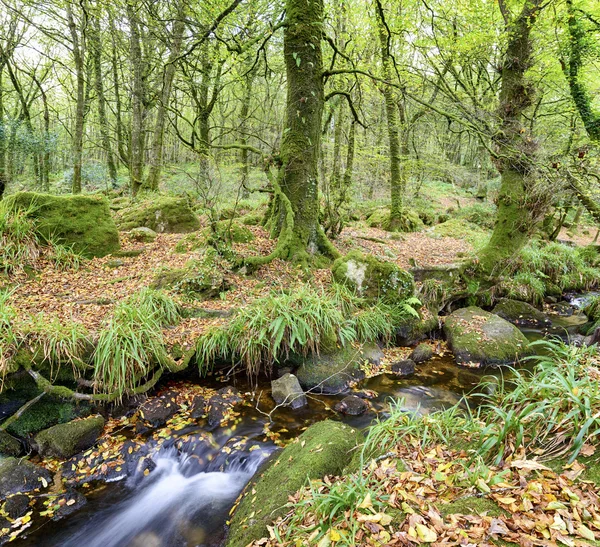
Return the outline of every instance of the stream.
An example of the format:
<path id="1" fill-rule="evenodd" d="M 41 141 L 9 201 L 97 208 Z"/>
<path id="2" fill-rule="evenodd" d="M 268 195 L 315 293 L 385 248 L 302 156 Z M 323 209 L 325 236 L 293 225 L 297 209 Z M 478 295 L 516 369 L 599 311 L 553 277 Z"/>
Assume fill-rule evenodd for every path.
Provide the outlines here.
<path id="1" fill-rule="evenodd" d="M 253 390 L 261 398 L 241 407 L 234 427 L 220 427 L 210 433 L 200 424 L 192 425 L 176 433 L 165 442 L 149 448 L 154 467 L 151 473 L 136 470 L 125 479 L 116 482 L 92 484 L 84 493 L 88 503 L 78 511 L 57 522 L 49 520 L 31 529 L 28 535 L 12 543 L 17 546 L 40 547 L 165 547 L 220 546 L 224 540 L 228 515 L 238 495 L 263 463 L 277 448 L 265 431 L 269 431 L 284 439 L 294 438 L 313 423 L 329 418 L 343 421 L 356 428 L 365 429 L 377 418 L 385 418 L 391 401 L 402 399 L 406 411 L 427 412 L 452 406 L 475 389 L 483 377 L 499 372 L 456 367 L 450 352 L 417 366 L 415 375 L 404 377 L 384 374 L 364 381 L 356 388 L 370 403 L 370 410 L 360 416 L 341 416 L 331 409 L 344 395 L 333 396 L 319 395 L 310 396 L 308 406 L 295 411 L 285 408 L 275 408 L 270 396 L 270 384 L 266 380 L 253 387 L 243 381 L 236 382 L 234 386 L 243 393 Z M 585 316 L 576 313 L 566 317 L 552 316 L 553 326 L 545 329 L 522 329 L 529 340 L 537 340 L 549 333 L 566 337 L 585 321 Z M 577 297 L 579 301 L 570 303 L 578 308 L 585 304 L 585 298 Z"/>

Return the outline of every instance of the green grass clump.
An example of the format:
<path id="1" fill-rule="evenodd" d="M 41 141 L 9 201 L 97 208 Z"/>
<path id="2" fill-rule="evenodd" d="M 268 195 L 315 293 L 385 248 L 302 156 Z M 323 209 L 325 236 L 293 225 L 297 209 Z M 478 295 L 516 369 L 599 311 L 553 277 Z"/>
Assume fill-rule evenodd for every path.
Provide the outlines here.
<path id="1" fill-rule="evenodd" d="M 268 370 L 276 363 L 294 353 L 305 355 L 316 353 L 324 346 L 329 347 L 333 344 L 343 346 L 355 341 L 362 342 L 391 336 L 400 319 L 412 314 L 418 315 L 412 306 L 419 302 L 413 299 L 398 306 L 386 305 L 382 303 L 363 309 L 364 301 L 339 285 L 328 292 L 303 285 L 289 292 L 274 292 L 241 309 L 229 324 L 212 329 L 198 339 L 196 357 L 201 371 L 205 371 L 216 359 L 231 359 L 240 361 L 250 375 L 258 374 L 263 366 Z"/>
<path id="2" fill-rule="evenodd" d="M 37 235 L 35 222 L 31 217 L 31 209 L 15 209 L 8 206 L 4 200 L 0 204 L 0 271 L 9 274 L 21 271 L 26 268 L 32 268 L 37 265 L 40 255 L 40 242 Z"/>
<path id="3" fill-rule="evenodd" d="M 465 220 L 482 228 L 485 230 L 491 230 L 494 226 L 496 216 L 495 212 L 497 208 L 492 204 L 485 204 L 477 203 L 458 209 L 453 215 L 455 218 Z"/>
<path id="4" fill-rule="evenodd" d="M 600 320 L 600 296 L 593 296 L 583 309 L 583 313 L 587 316 L 589 320 L 595 322 Z"/>
<path id="5" fill-rule="evenodd" d="M 117 392 L 121 395 L 135 390 L 156 367 L 161 368 L 168 360 L 162 329 L 164 325 L 175 324 L 179 318 L 178 306 L 167 296 L 151 289 L 143 289 L 117 305 L 108 324 L 100 333 L 94 355 L 94 377 L 97 389 L 109 393 Z"/>
<path id="6" fill-rule="evenodd" d="M 14 322 L 16 315 L 14 309 L 10 306 L 8 302 L 11 292 L 4 291 L 0 293 L 0 378 L 3 378 L 10 368 L 10 361 L 16 351 L 18 343 L 16 334 L 14 330 Z"/>

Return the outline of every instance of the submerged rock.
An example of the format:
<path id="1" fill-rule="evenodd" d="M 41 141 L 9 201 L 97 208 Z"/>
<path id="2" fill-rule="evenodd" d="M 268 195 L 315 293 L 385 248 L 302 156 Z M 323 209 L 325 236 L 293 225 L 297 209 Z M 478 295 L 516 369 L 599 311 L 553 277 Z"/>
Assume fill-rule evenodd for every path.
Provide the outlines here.
<path id="1" fill-rule="evenodd" d="M 93 416 L 91 417 L 57 425 L 42 431 L 36 435 L 35 442 L 38 452 L 43 456 L 52 456 L 62 458 L 68 458 L 76 454 L 93 446 L 96 441 L 103 431 L 105 421 L 102 416 Z"/>
<path id="2" fill-rule="evenodd" d="M 415 364 L 419 364 L 425 362 L 429 360 L 433 357 L 433 350 L 430 345 L 423 343 L 417 346 L 411 353 L 409 356 L 409 360 L 412 360 Z"/>
<path id="3" fill-rule="evenodd" d="M 110 212 L 108 201 L 101 195 L 80 195 L 62 196 L 29 192 L 19 192 L 5 198 L 10 207 L 26 211 L 28 216 L 36 220 L 36 229 L 42 237 L 59 241 L 88 257 L 102 257 L 117 251 L 120 247 L 118 231 Z"/>
<path id="4" fill-rule="evenodd" d="M 516 325 L 538 327 L 542 327 L 551 325 L 551 321 L 544 313 L 527 303 L 521 301 L 503 298 L 498 301 L 492 312 L 502 318 Z"/>
<path id="5" fill-rule="evenodd" d="M 12 494 L 25 493 L 39 488 L 43 488 L 45 483 L 46 485 L 52 482 L 52 477 L 49 471 L 41 467 L 35 465 L 27 460 L 21 460 L 11 457 L 10 458 L 0 459 L 0 500 L 5 499 Z"/>
<path id="6" fill-rule="evenodd" d="M 362 414 L 366 412 L 369 408 L 369 404 L 363 399 L 355 395 L 351 395 L 346 397 L 341 401 L 336 404 L 334 408 L 336 411 L 346 415 L 357 416 Z"/>
<path id="7" fill-rule="evenodd" d="M 414 291 L 414 283 L 411 274 L 400 268 L 394 263 L 381 261 L 372 256 L 364 254 L 358 251 L 352 251 L 343 257 L 337 259 L 332 266 L 333 277 L 336 282 L 347 286 L 362 296 L 371 299 L 382 299 L 390 303 L 399 303 L 411 297 Z"/>
<path id="8" fill-rule="evenodd" d="M 512 324 L 496 315 L 485 311 L 477 307 L 468 307 L 456 311 L 446 318 L 444 329 L 450 348 L 453 352 L 457 364 L 476 368 L 484 366 L 496 366 L 513 364 L 521 358 L 529 354 L 528 342 L 524 335 Z"/>
<path id="9" fill-rule="evenodd" d="M 416 365 L 415 362 L 410 359 L 406 359 L 393 363 L 391 367 L 392 372 L 397 375 L 404 376 L 410 375 L 415 373 L 415 369 Z"/>
<path id="10" fill-rule="evenodd" d="M 347 346 L 341 349 L 330 352 L 323 352 L 319 355 L 313 354 L 306 357 L 297 357 L 301 364 L 296 371 L 296 375 L 301 386 L 306 390 L 310 390 L 320 393 L 336 394 L 346 391 L 353 382 L 363 379 L 365 375 L 360 367 L 368 360 L 361 348 L 357 349 L 351 346 Z"/>
<path id="11" fill-rule="evenodd" d="M 285 374 L 284 376 L 271 382 L 272 393 L 272 397 L 278 405 L 288 406 L 294 409 L 302 408 L 308 404 L 304 393 L 296 376 L 289 374 Z"/>
<path id="12" fill-rule="evenodd" d="M 339 474 L 353 458 L 353 451 L 362 438 L 357 431 L 344 424 L 327 420 L 313 425 L 282 451 L 270 459 L 263 470 L 258 473 L 245 489 L 241 500 L 232 518 L 228 537 L 226 543 L 226 547 L 243 547 L 262 537 L 268 537 L 267 526 L 286 511 L 285 506 L 289 497 L 306 483 L 307 479 L 316 479 L 328 475 Z"/>

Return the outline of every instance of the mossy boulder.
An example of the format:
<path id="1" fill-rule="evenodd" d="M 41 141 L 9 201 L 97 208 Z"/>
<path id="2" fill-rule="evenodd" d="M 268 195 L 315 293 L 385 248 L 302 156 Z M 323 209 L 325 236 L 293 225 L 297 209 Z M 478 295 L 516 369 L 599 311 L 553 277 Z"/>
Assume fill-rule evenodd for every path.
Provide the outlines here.
<path id="1" fill-rule="evenodd" d="M 405 318 L 396 330 L 396 335 L 395 339 L 396 345 L 404 347 L 411 346 L 427 338 L 433 332 L 440 328 L 440 321 L 438 315 L 432 315 L 427 312 L 427 315 L 419 318 L 410 316 Z"/>
<path id="2" fill-rule="evenodd" d="M 382 299 L 389 303 L 399 303 L 411 297 L 414 292 L 414 282 L 411 274 L 392 263 L 381 261 L 370 255 L 366 255 L 358 251 L 352 251 L 346 255 L 337 259 L 332 266 L 333 277 L 336 282 L 347 286 L 362 296 L 371 299 Z"/>
<path id="3" fill-rule="evenodd" d="M 0 430 L 0 456 L 18 456 L 21 454 L 22 450 L 21 442 L 17 439 L 5 431 Z"/>
<path id="4" fill-rule="evenodd" d="M 447 338 L 449 347 L 454 352 L 456 364 L 473 367 L 510 365 L 529 354 L 528 342 L 524 335 L 513 325 L 497 315 L 485 311 L 480 308 L 473 306 L 457 310 L 447 317 L 444 326 L 444 332 Z"/>
<path id="5" fill-rule="evenodd" d="M 152 242 L 157 239 L 158 234 L 153 230 L 143 226 L 139 226 L 141 227 L 133 228 L 129 233 L 130 237 L 133 241 L 140 242 Z"/>
<path id="6" fill-rule="evenodd" d="M 233 516 L 228 537 L 226 543 L 226 547 L 243 547 L 269 534 L 266 527 L 284 512 L 288 497 L 296 492 L 309 480 L 319 479 L 326 475 L 340 474 L 351 460 L 356 448 L 361 441 L 361 436 L 357 431 L 344 424 L 327 420 L 313 425 L 282 451 L 272 458 L 245 489 L 240 502 Z"/>
<path id="7" fill-rule="evenodd" d="M 8 458 L 0 459 L 0 500 L 4 500 L 9 496 L 13 494 L 29 492 L 44 487 L 44 482 L 47 484 L 52 482 L 52 476 L 50 472 L 44 468 L 35 465 L 27 460 L 22 460 L 12 457 Z"/>
<path id="8" fill-rule="evenodd" d="M 235 221 L 225 220 L 216 223 L 214 227 L 214 232 L 207 229 L 206 234 L 210 237 L 215 237 L 221 241 L 228 241 L 234 243 L 247 243 L 254 240 L 254 235 L 246 226 Z"/>
<path id="9" fill-rule="evenodd" d="M 207 248 L 208 243 L 206 235 L 202 232 L 194 232 L 184 236 L 175 246 L 175 252 L 180 253 L 185 253 Z"/>
<path id="10" fill-rule="evenodd" d="M 516 325 L 523 326 L 542 327 L 551 325 L 551 320 L 542 312 L 528 303 L 512 299 L 502 298 L 498 302 L 491 312 Z"/>
<path id="11" fill-rule="evenodd" d="M 126 231 L 139 227 L 149 228 L 158 233 L 186 233 L 196 231 L 200 228 L 199 220 L 192 210 L 186 198 L 161 195 L 156 194 L 133 203 L 128 207 L 121 209 L 116 215 L 116 221 L 119 228 Z"/>
<path id="12" fill-rule="evenodd" d="M 294 358 L 292 362 L 301 363 L 295 373 L 302 387 L 307 390 L 331 394 L 336 394 L 346 391 L 353 382 L 363 379 L 365 375 L 362 369 L 363 364 L 380 359 L 380 352 L 379 348 L 375 351 L 374 345 L 369 344 L 359 348 L 348 345 L 340 349 L 304 357 L 299 356 Z"/>
<path id="13" fill-rule="evenodd" d="M 102 195 L 80 195 L 62 196 L 29 192 L 20 192 L 9 196 L 6 200 L 10 206 L 27 211 L 29 216 L 35 220 L 37 230 L 44 239 L 51 239 L 72 247 L 76 251 L 88 257 L 103 257 L 120 249 L 118 229 L 110 213 L 108 202 Z"/>
<path id="14" fill-rule="evenodd" d="M 410 232 L 414 232 L 423 228 L 424 224 L 417 212 L 410 210 L 404 210 L 401 219 L 400 223 L 395 226 L 393 231 Z M 390 230 L 390 211 L 386 208 L 375 210 L 368 218 L 366 222 L 369 227 L 380 228 L 384 230 Z"/>
<path id="15" fill-rule="evenodd" d="M 83 419 L 57 425 L 42 431 L 35 436 L 35 443 L 39 453 L 43 456 L 49 456 L 63 458 L 68 458 L 92 446 L 101 434 L 104 427 L 104 418 L 100 416 L 93 416 Z"/>

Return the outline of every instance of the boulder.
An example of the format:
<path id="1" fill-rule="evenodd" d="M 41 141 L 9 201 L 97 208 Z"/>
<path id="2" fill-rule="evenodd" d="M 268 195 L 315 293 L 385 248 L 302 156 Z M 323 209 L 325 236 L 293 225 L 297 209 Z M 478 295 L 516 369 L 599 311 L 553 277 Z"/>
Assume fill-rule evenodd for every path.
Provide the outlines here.
<path id="1" fill-rule="evenodd" d="M 412 346 L 427 338 L 430 333 L 439 329 L 439 317 L 436 315 L 429 315 L 426 317 L 420 318 L 412 317 L 408 317 L 396 328 L 396 337 L 395 342 L 397 346 L 403 347 Z"/>
<path id="2" fill-rule="evenodd" d="M 272 396 L 275 401 L 278 405 L 288 406 L 293 409 L 297 409 L 306 406 L 308 403 L 305 395 L 296 376 L 289 373 L 271 382 Z"/>
<path id="3" fill-rule="evenodd" d="M 52 481 L 52 476 L 49 471 L 26 460 L 20 460 L 16 458 L 11 457 L 0 459 L 0 500 L 4 500 L 9 496 L 13 494 L 24 493 L 43 487 Z"/>
<path id="4" fill-rule="evenodd" d="M 139 411 L 141 418 L 151 426 L 156 428 L 165 425 L 167 421 L 179 411 L 179 406 L 176 400 L 177 394 L 171 390 L 159 396 L 149 399 L 143 404 Z"/>
<path id="5" fill-rule="evenodd" d="M 350 462 L 361 437 L 357 431 L 344 424 L 327 420 L 313 425 L 284 449 L 269 460 L 264 468 L 256 474 L 254 478 L 245 489 L 240 502 L 232 517 L 230 529 L 226 543 L 226 547 L 243 547 L 262 537 L 268 537 L 267 526 L 285 512 L 289 497 L 306 484 L 307 479 L 319 479 L 326 475 L 335 475 L 341 473 Z"/>
<path id="6" fill-rule="evenodd" d="M 414 361 L 407 359 L 408 360 L 403 360 L 393 363 L 391 367 L 392 372 L 397 375 L 402 376 L 406 376 L 414 374 L 416 365 Z"/>
<path id="7" fill-rule="evenodd" d="M 7 499 L 3 507 L 3 511 L 13 520 L 18 518 L 22 516 L 28 512 L 30 499 L 27 495 L 23 494 L 15 494 Z"/>
<path id="8" fill-rule="evenodd" d="M 229 418 L 230 412 L 235 406 L 243 401 L 242 397 L 237 389 L 228 386 L 221 389 L 209 399 L 207 411 L 208 417 L 208 429 L 214 429 L 224 424 Z"/>
<path id="9" fill-rule="evenodd" d="M 63 458 L 68 458 L 76 454 L 93 446 L 96 441 L 103 431 L 105 421 L 102 416 L 94 416 L 57 425 L 42 431 L 35 436 L 35 442 L 38 452 L 44 457 L 49 456 Z"/>
<path id="10" fill-rule="evenodd" d="M 351 395 L 346 397 L 335 405 L 334 408 L 336 411 L 346 415 L 357 416 L 362 414 L 366 412 L 369 408 L 369 404 L 363 399 L 355 395 Z"/>
<path id="11" fill-rule="evenodd" d="M 536 308 L 525 302 L 505 298 L 501 298 L 491 312 L 516 325 L 523 326 L 542 327 L 551 325 L 551 320 L 542 312 Z"/>
<path id="12" fill-rule="evenodd" d="M 311 390 L 318 393 L 337 394 L 346 391 L 350 384 L 364 378 L 365 375 L 360 366 L 368 360 L 363 353 L 362 348 L 357 349 L 349 345 L 343 348 L 329 352 L 322 352 L 318 355 L 312 354 L 306 357 L 297 356 L 295 360 L 301 362 L 296 371 L 296 376 L 301 386 L 306 390 Z"/>
<path id="13" fill-rule="evenodd" d="M 88 257 L 102 257 L 117 251 L 120 247 L 118 231 L 110 212 L 108 202 L 102 195 L 78 195 L 62 196 L 29 192 L 19 192 L 6 198 L 10 206 L 27 211 L 28 216 L 35 220 L 38 233 L 45 239 L 51 239 L 70 246 L 76 251 Z"/>
<path id="14" fill-rule="evenodd" d="M 8 433 L 0 429 L 0 456 L 19 456 L 22 451 L 22 446 L 20 441 Z"/>
<path id="15" fill-rule="evenodd" d="M 207 236 L 216 238 L 221 241 L 230 241 L 234 243 L 247 243 L 254 240 L 254 235 L 246 226 L 235 221 L 227 220 L 217 222 L 214 228 L 214 233 L 210 231 L 210 227 L 206 232 Z"/>
<path id="16" fill-rule="evenodd" d="M 191 407 L 191 412 L 190 416 L 195 419 L 202 418 L 205 414 L 206 403 L 206 399 L 202 396 L 199 395 L 194 397 Z"/>
<path id="17" fill-rule="evenodd" d="M 429 344 L 423 343 L 417 346 L 411 353 L 408 358 L 416 364 L 420 364 L 429 360 L 433 357 L 433 350 Z"/>
<path id="18" fill-rule="evenodd" d="M 116 215 L 116 221 L 119 228 L 126 231 L 141 227 L 149 228 L 158 233 L 185 233 L 197 231 L 200 227 L 200 222 L 190 207 L 186 198 L 155 194 L 146 199 L 132 203 L 129 207 L 119 210 Z"/>
<path id="19" fill-rule="evenodd" d="M 457 364 L 476 368 L 484 366 L 495 366 L 512 364 L 530 353 L 527 339 L 516 327 L 504 319 L 496 315 L 485 311 L 480 308 L 473 306 L 457 310 L 447 317 L 444 326 L 444 332 L 447 338 L 449 347 L 453 352 Z"/>
<path id="20" fill-rule="evenodd" d="M 393 304 L 403 302 L 414 294 L 414 284 L 412 276 L 407 272 L 391 262 L 383 262 L 370 255 L 366 255 L 357 251 L 352 251 L 345 256 L 337 259 L 332 266 L 333 277 L 336 282 L 347 286 L 362 296 L 373 300 L 380 299 Z"/>
<path id="21" fill-rule="evenodd" d="M 158 234 L 153 230 L 149 228 L 144 226 L 131 229 L 129 233 L 130 238 L 134 241 L 141 242 L 153 242 L 157 238 Z"/>

